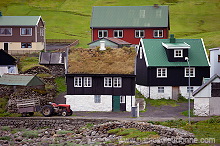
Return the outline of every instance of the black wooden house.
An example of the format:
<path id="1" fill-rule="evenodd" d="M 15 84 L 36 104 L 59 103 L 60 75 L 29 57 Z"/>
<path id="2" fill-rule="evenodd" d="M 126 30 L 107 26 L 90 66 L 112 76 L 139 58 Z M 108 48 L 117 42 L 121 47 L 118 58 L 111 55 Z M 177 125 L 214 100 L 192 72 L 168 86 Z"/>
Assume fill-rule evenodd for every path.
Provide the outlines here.
<path id="1" fill-rule="evenodd" d="M 165 98 L 177 99 L 179 95 L 187 96 L 189 92 L 192 92 L 196 89 L 202 84 L 203 78 L 208 78 L 210 75 L 210 67 L 204 44 L 202 39 L 175 39 L 172 34 L 170 39 L 142 39 L 140 42 L 136 59 L 136 79 L 137 89 L 143 94 L 147 97 L 154 98 L 154 99 Z M 189 77 L 190 75 L 190 82 L 191 86 L 189 88 Z"/>
<path id="2" fill-rule="evenodd" d="M 106 59 L 110 56 L 115 55 L 115 52 L 120 51 L 125 52 L 118 48 L 117 50 L 108 51 L 108 50 L 102 52 L 93 50 L 83 50 L 72 52 L 76 54 L 80 53 L 76 56 L 81 58 L 74 62 L 69 61 L 69 66 L 73 65 L 73 71 L 69 70 L 69 72 L 66 76 L 67 88 L 66 103 L 71 105 L 74 111 L 131 111 L 131 107 L 135 100 L 135 86 L 134 63 L 135 53 L 132 54 L 134 55 L 130 55 L 129 54 L 130 58 L 124 58 L 132 61 L 131 65 L 132 71 L 127 73 L 126 70 L 117 70 L 114 72 L 109 70 L 112 69 L 111 65 L 115 66 L 120 65 L 119 66 L 124 64 L 126 68 L 126 62 L 123 63 L 124 59 L 120 60 L 123 62 L 117 64 L 114 60 L 110 60 Z M 93 58 L 89 65 L 87 61 L 88 60 L 84 60 L 86 55 L 86 59 Z M 102 69 L 103 62 L 106 67 Z M 69 59 L 73 58 L 70 53 Z M 90 66 L 92 66 L 91 69 L 86 70 Z M 99 57 L 94 57 L 95 54 Z M 77 66 L 81 66 L 78 68 L 77 70 Z M 92 56 L 87 56 L 89 54 Z M 114 57 L 117 58 L 117 56 Z"/>

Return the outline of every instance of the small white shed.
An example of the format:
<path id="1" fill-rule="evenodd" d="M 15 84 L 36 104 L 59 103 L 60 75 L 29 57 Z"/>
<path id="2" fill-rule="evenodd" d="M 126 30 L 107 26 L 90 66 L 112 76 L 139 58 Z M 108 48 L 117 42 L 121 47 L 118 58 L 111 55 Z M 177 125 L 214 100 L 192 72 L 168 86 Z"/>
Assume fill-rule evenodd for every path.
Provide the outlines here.
<path id="1" fill-rule="evenodd" d="M 220 79 L 220 75 L 215 74 L 207 81 L 201 86 L 196 90 L 193 92 L 194 100 L 194 114 L 200 116 L 207 116 L 220 115 Z"/>

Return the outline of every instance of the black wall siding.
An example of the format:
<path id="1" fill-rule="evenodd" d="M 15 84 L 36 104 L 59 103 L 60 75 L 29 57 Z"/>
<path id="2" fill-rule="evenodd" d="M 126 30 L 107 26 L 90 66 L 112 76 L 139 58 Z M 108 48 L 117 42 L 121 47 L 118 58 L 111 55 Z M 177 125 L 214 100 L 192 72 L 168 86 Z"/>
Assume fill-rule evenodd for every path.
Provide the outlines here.
<path id="1" fill-rule="evenodd" d="M 167 78 L 157 78 L 157 67 L 150 67 L 152 68 L 148 68 L 148 74 L 150 74 L 150 77 L 147 83 L 146 81 L 145 84 L 141 84 L 139 85 L 152 86 L 188 86 L 188 77 L 184 77 L 185 73 L 185 67 L 167 67 Z M 202 82 L 203 78 L 209 78 L 210 74 L 209 69 L 209 67 L 195 67 L 195 77 L 192 77 L 190 78 L 191 82 L 191 86 L 198 86 L 202 85 Z M 138 74 L 137 77 L 138 79 Z M 158 68 L 160 68 L 159 66 Z"/>
<path id="2" fill-rule="evenodd" d="M 146 65 L 145 57 L 144 56 L 144 52 L 141 60 L 140 57 L 140 50 L 137 55 L 136 62 L 136 83 L 139 85 L 145 85 L 148 81 L 149 80 L 148 77 L 148 73 Z"/>
<path id="3" fill-rule="evenodd" d="M 186 62 L 185 57 L 188 57 L 188 49 L 182 49 L 183 51 L 183 57 L 178 58 L 174 58 L 174 49 L 169 49 L 163 48 L 166 49 L 166 52 L 168 59 L 169 62 Z"/>
<path id="4" fill-rule="evenodd" d="M 135 95 L 135 75 L 118 75 L 120 74 L 112 75 L 94 74 L 68 74 L 67 76 L 66 74 L 67 80 L 67 94 L 70 95 L 133 95 L 131 96 Z M 122 86 L 121 88 L 113 87 L 104 87 L 104 77 L 121 77 L 122 79 Z M 74 77 L 92 77 L 92 87 L 74 87 Z"/>

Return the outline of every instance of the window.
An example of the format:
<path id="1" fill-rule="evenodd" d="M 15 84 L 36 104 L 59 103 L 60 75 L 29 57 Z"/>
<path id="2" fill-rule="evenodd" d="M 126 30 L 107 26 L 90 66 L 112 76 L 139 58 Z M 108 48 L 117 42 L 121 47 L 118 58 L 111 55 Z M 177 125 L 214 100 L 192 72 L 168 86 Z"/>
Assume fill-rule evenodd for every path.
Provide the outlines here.
<path id="1" fill-rule="evenodd" d="M 0 35 L 3 36 L 11 36 L 12 34 L 12 28 L 0 28 Z"/>
<path id="2" fill-rule="evenodd" d="M 101 38 L 108 37 L 108 31 L 106 30 L 99 30 L 98 33 L 98 38 Z"/>
<path id="3" fill-rule="evenodd" d="M 32 28 L 21 28 L 20 31 L 20 35 L 23 36 L 31 36 L 32 34 Z"/>
<path id="4" fill-rule="evenodd" d="M 32 43 L 21 43 L 21 48 L 32 48 Z"/>
<path id="5" fill-rule="evenodd" d="M 112 87 L 112 77 L 105 77 L 104 80 L 104 87 Z"/>
<path id="6" fill-rule="evenodd" d="M 120 96 L 120 103 L 125 103 L 125 96 Z"/>
<path id="7" fill-rule="evenodd" d="M 97 103 L 101 103 L 101 95 L 94 95 L 94 102 Z"/>
<path id="8" fill-rule="evenodd" d="M 192 93 L 194 90 L 193 89 L 195 88 L 191 87 L 187 87 L 187 93 L 190 93 L 188 92 Z"/>
<path id="9" fill-rule="evenodd" d="M 84 87 L 92 87 L 92 77 L 84 77 Z"/>
<path id="10" fill-rule="evenodd" d="M 183 57 L 183 50 L 174 50 L 174 57 L 177 57 L 175 58 L 179 57 Z"/>
<path id="11" fill-rule="evenodd" d="M 154 38 L 162 38 L 163 36 L 163 30 L 154 30 Z"/>
<path id="12" fill-rule="evenodd" d="M 157 68 L 157 77 L 159 78 L 163 78 L 167 77 L 167 68 Z"/>
<path id="13" fill-rule="evenodd" d="M 122 38 L 123 36 L 123 30 L 114 30 L 114 37 L 118 38 Z"/>
<path id="14" fill-rule="evenodd" d="M 135 30 L 135 38 L 144 38 L 145 34 L 144 35 L 144 30 Z"/>
<path id="15" fill-rule="evenodd" d="M 116 87 L 122 87 L 122 78 L 120 77 L 114 77 L 113 80 L 113 86 Z"/>
<path id="16" fill-rule="evenodd" d="M 164 87 L 158 87 L 158 93 L 164 93 Z"/>
<path id="17" fill-rule="evenodd" d="M 40 36 L 44 36 L 44 28 L 40 28 Z"/>
<path id="18" fill-rule="evenodd" d="M 74 87 L 82 87 L 82 77 L 74 77 Z"/>
<path id="19" fill-rule="evenodd" d="M 195 68 L 185 68 L 185 77 L 190 77 L 188 76 L 192 77 L 195 77 Z"/>

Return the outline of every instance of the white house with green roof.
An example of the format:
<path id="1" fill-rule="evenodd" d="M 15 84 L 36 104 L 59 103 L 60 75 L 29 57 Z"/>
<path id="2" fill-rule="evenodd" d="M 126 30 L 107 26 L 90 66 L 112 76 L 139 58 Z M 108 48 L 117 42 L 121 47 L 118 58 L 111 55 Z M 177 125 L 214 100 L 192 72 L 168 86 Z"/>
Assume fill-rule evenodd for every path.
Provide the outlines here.
<path id="1" fill-rule="evenodd" d="M 168 99 L 177 99 L 180 94 L 185 97 L 188 97 L 188 93 L 192 92 L 202 85 L 203 78 L 210 78 L 210 66 L 208 58 L 206 52 L 203 40 L 201 39 L 175 39 L 173 34 L 170 39 L 141 39 L 138 49 L 137 53 L 136 62 L 136 80 L 137 88 L 145 97 L 149 97 L 155 99 L 165 98 Z M 189 76 L 191 81 L 189 87 Z M 185 59 L 188 58 L 189 62 Z"/>
<path id="2" fill-rule="evenodd" d="M 41 16 L 3 16 L 0 12 L 0 49 L 2 49 L 9 52 L 10 53 L 30 53 L 42 50 L 45 48 L 45 25 L 43 20 Z"/>

